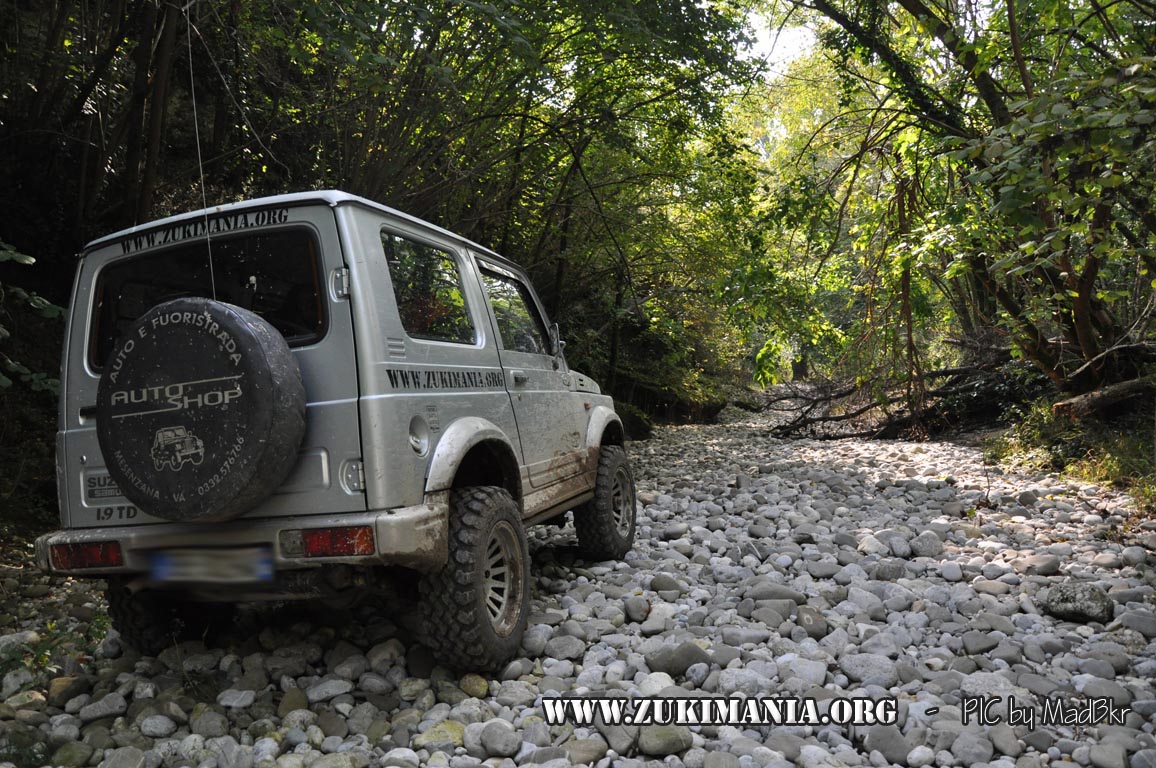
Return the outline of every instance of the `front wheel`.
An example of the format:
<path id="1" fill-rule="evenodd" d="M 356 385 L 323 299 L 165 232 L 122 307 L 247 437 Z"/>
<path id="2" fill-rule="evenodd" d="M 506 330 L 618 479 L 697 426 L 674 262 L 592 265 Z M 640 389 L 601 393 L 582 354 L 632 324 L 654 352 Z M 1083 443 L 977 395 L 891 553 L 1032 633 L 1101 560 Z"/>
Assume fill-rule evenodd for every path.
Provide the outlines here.
<path id="1" fill-rule="evenodd" d="M 425 617 L 425 636 L 443 662 L 462 670 L 497 671 L 517 653 L 525 630 L 528 611 L 529 572 L 526 540 L 517 504 L 505 489 L 487 486 L 458 489 L 451 494 L 449 534 L 449 557 L 442 568 L 423 577 L 420 589 Z"/>
<path id="2" fill-rule="evenodd" d="M 635 485 L 624 448 L 609 444 L 601 448 L 593 499 L 574 512 L 575 525 L 581 554 L 589 560 L 620 560 L 632 548 L 635 532 Z"/>

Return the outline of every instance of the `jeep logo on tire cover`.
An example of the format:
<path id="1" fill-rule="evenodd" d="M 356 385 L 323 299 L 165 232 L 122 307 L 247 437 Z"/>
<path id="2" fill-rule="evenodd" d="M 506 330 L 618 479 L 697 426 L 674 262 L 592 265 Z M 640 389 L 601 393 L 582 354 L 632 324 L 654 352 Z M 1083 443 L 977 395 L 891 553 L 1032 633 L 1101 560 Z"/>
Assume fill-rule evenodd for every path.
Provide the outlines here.
<path id="1" fill-rule="evenodd" d="M 283 338 L 261 318 L 241 308 L 207 299 L 185 297 L 159 305 L 139 318 L 119 340 L 106 366 L 98 392 L 97 430 L 108 469 L 128 498 L 152 515 L 179 521 L 220 521 L 242 513 L 278 486 L 293 465 L 304 429 L 304 393 L 296 363 Z"/>
<path id="2" fill-rule="evenodd" d="M 187 461 L 195 465 L 201 464 L 204 456 L 203 442 L 182 426 L 175 426 L 157 430 L 155 435 L 151 454 L 155 468 L 159 471 L 166 465 L 170 466 L 172 470 L 179 471 Z"/>

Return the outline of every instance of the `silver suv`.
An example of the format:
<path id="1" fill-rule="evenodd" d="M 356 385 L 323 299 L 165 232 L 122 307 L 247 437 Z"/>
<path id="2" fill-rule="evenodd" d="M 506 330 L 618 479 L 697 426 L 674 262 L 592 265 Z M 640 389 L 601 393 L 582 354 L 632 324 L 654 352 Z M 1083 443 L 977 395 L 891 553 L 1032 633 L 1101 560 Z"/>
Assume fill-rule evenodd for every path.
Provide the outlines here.
<path id="1" fill-rule="evenodd" d="M 591 560 L 621 559 L 633 544 L 636 496 L 620 419 L 595 383 L 566 365 L 556 325 L 550 325 L 523 271 L 497 254 L 418 219 L 345 193 L 319 192 L 269 197 L 168 218 L 97 240 L 86 248 L 75 282 L 63 362 L 57 455 L 62 529 L 37 540 L 37 560 L 46 571 L 107 579 L 110 615 L 127 642 L 152 654 L 222 613 L 198 604 L 313 597 L 344 601 L 399 573 L 418 574 L 425 640 L 447 662 L 459 668 L 495 669 L 517 653 L 525 626 L 530 585 L 525 525 L 555 521 L 572 509 L 581 552 Z"/>

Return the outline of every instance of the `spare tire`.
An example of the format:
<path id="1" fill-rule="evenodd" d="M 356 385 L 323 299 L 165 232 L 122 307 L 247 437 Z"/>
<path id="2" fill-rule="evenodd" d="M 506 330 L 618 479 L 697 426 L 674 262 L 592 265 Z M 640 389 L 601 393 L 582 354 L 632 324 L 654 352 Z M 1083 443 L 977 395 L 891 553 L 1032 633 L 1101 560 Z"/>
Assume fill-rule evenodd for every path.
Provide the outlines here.
<path id="1" fill-rule="evenodd" d="M 137 319 L 119 339 L 104 368 L 97 394 L 97 437 L 109 472 L 127 498 L 150 515 L 177 522 L 214 522 L 235 518 L 269 496 L 285 479 L 295 464 L 305 429 L 305 394 L 298 365 L 283 337 L 266 320 L 240 307 L 204 298 L 180 298 L 156 306 Z"/>

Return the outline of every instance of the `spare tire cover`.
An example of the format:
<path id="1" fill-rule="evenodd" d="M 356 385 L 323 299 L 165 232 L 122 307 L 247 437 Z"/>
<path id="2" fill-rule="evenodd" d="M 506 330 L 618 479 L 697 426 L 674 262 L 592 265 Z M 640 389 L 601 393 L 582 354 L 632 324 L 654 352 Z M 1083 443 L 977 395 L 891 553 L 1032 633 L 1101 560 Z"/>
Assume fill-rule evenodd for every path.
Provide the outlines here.
<path id="1" fill-rule="evenodd" d="M 274 491 L 293 469 L 305 429 L 305 394 L 298 365 L 283 337 L 260 316 L 236 306 L 204 298 L 180 298 L 156 306 L 136 320 L 118 341 L 104 369 L 98 391 L 96 430 L 108 470 L 127 498 L 150 515 L 173 521 L 208 522 L 227 520 L 246 512 Z"/>

